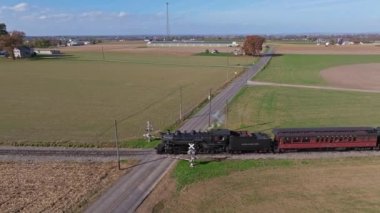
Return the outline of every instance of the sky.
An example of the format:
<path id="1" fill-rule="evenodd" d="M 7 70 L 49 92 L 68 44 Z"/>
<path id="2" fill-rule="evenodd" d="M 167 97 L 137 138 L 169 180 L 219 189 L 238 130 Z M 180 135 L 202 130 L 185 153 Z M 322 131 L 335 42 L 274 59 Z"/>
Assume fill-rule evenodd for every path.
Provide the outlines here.
<path id="1" fill-rule="evenodd" d="M 155 35 L 166 34 L 166 2 L 169 2 L 170 30 L 171 35 L 195 34 L 202 35 L 271 34 L 335 33 L 380 33 L 380 0 L 374 0 L 107 0 L 0 0 L 0 23 L 5 22 L 9 30 L 15 30 L 23 31 L 30 36 L 53 35 Z"/>

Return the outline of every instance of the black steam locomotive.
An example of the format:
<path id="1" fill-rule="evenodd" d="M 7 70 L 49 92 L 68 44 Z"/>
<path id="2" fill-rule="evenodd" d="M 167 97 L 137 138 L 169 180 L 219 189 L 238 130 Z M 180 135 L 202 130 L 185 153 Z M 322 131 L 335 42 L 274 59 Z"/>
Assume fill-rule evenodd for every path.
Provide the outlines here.
<path id="1" fill-rule="evenodd" d="M 222 153 L 226 152 L 231 153 L 256 152 L 268 152 L 274 150 L 272 139 L 267 134 L 261 133 L 250 133 L 246 131 L 233 131 L 226 129 L 215 129 L 205 132 L 198 132 L 194 131 L 190 132 L 183 132 L 177 131 L 173 133 L 169 132 L 161 133 L 161 142 L 156 148 L 158 154 L 183 154 L 187 153 L 189 147 L 189 143 L 194 143 L 197 153 Z"/>
<path id="2" fill-rule="evenodd" d="M 226 129 L 216 129 L 205 132 L 179 132 L 181 131 L 161 133 L 161 142 L 156 148 L 158 154 L 183 154 L 187 153 L 190 143 L 194 145 L 197 153 L 223 153 L 268 152 L 274 152 L 279 153 L 288 151 L 337 150 L 380 150 L 380 128 L 366 127 L 332 127 L 330 128 L 285 128 L 273 130 L 273 139 L 265 133 L 252 133 L 245 131 L 234 131 Z"/>

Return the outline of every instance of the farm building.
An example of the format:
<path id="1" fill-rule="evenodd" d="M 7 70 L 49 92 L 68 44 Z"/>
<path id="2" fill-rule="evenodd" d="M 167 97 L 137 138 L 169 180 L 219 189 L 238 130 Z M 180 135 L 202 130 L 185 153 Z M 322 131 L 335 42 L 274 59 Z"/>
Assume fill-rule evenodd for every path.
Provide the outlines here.
<path id="1" fill-rule="evenodd" d="M 60 50 L 34 50 L 34 53 L 37 55 L 59 55 L 61 54 Z"/>
<path id="2" fill-rule="evenodd" d="M 160 47 L 238 47 L 239 45 L 238 43 L 234 41 L 232 42 L 214 42 L 194 41 L 177 41 L 179 42 L 171 41 L 149 41 L 148 43 L 147 41 L 147 46 Z"/>
<path id="3" fill-rule="evenodd" d="M 67 46 L 81 46 L 86 44 L 82 41 L 79 41 L 70 39 L 67 43 Z"/>
<path id="4" fill-rule="evenodd" d="M 33 56 L 34 52 L 35 51 L 31 48 L 27 47 L 18 47 L 13 49 L 13 53 L 15 58 L 27 58 Z"/>

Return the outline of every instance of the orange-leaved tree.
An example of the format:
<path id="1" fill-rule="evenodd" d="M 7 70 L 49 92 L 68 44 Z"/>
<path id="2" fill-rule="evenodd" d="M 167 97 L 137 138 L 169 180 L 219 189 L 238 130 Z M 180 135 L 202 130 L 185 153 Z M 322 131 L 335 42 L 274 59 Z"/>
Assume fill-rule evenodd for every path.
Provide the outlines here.
<path id="1" fill-rule="evenodd" d="M 261 51 L 262 51 L 262 47 L 265 41 L 265 38 L 260 36 L 254 35 L 250 35 L 252 36 L 247 36 L 242 47 L 243 52 L 247 55 L 250 55 L 255 56 L 260 55 Z"/>

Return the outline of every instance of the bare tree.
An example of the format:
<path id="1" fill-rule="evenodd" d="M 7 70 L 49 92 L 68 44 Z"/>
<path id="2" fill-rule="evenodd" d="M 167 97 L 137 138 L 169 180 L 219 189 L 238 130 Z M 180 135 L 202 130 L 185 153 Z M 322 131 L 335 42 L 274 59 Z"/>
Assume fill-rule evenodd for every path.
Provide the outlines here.
<path id="1" fill-rule="evenodd" d="M 251 56 L 260 55 L 260 52 L 261 54 L 263 43 L 265 42 L 265 38 L 260 36 L 252 35 L 254 36 L 247 36 L 244 43 L 242 47 L 243 52 L 247 55 L 253 55 Z"/>
<path id="2" fill-rule="evenodd" d="M 15 59 L 13 49 L 22 45 L 23 45 L 25 34 L 25 33 L 17 31 L 14 31 L 7 34 L 3 35 L 0 36 L 0 48 L 5 50 L 13 59 Z"/>

